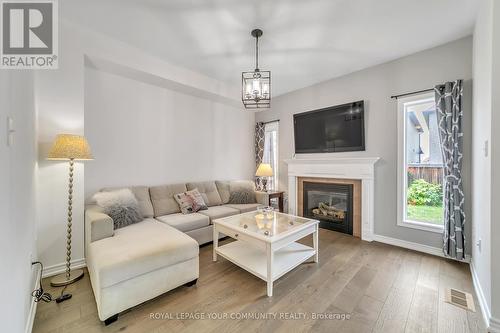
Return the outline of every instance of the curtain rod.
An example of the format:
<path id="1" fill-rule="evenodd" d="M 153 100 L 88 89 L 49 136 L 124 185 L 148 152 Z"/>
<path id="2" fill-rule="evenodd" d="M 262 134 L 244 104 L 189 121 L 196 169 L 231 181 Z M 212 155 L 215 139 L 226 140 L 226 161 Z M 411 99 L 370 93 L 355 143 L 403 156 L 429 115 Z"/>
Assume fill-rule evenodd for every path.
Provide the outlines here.
<path id="1" fill-rule="evenodd" d="M 429 92 L 434 90 L 434 88 L 428 88 L 430 89 L 426 89 L 412 92 L 396 95 L 391 96 L 390 98 L 393 99 L 397 99 L 401 97 L 403 97 L 420 93 Z"/>
<path id="2" fill-rule="evenodd" d="M 281 120 L 277 119 L 276 120 L 266 121 L 268 122 L 263 122 L 261 123 L 266 124 L 274 122 L 278 122 Z"/>

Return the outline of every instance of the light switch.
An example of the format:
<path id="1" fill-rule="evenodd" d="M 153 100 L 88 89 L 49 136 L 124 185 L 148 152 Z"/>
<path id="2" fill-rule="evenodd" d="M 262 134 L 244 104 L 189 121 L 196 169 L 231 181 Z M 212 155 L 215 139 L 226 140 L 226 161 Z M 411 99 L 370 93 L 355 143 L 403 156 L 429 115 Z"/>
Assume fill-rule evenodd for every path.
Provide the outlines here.
<path id="1" fill-rule="evenodd" d="M 14 126 L 14 122 L 13 118 L 9 117 L 7 119 L 7 146 L 9 146 L 9 147 L 13 145 L 14 134 L 15 132 Z"/>
<path id="2" fill-rule="evenodd" d="M 489 149 L 488 144 L 488 140 L 485 140 L 484 143 L 484 156 L 487 157 L 488 157 Z"/>

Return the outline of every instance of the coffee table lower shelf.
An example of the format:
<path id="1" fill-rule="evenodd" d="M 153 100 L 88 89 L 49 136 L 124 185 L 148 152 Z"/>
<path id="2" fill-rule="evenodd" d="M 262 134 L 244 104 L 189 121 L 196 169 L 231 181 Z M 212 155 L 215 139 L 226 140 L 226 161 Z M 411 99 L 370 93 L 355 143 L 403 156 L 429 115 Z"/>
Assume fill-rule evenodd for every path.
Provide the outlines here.
<path id="1" fill-rule="evenodd" d="M 267 276 L 268 259 L 265 251 L 243 241 L 235 241 L 228 244 L 221 246 L 216 249 L 216 253 L 265 281 L 269 282 Z M 294 242 L 274 252 L 272 264 L 272 281 L 276 280 L 299 265 L 315 255 L 315 250 L 311 247 L 295 242 Z"/>

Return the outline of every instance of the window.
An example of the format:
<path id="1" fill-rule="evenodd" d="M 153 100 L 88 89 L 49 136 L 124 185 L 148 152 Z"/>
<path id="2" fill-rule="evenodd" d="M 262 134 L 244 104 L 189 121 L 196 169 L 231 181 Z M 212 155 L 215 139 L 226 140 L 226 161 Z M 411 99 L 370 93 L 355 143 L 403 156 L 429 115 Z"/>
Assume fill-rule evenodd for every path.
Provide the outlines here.
<path id="1" fill-rule="evenodd" d="M 267 188 L 270 190 L 278 190 L 278 173 L 279 169 L 278 160 L 278 148 L 279 128 L 279 124 L 278 120 L 273 122 L 267 123 L 265 125 L 265 133 L 264 148 L 263 163 L 267 163 L 271 165 L 273 172 L 273 177 L 270 177 Z"/>
<path id="2" fill-rule="evenodd" d="M 436 110 L 433 92 L 411 96 L 398 100 L 398 207 L 398 225 L 430 231 L 442 232 L 443 224 L 443 165 Z"/>

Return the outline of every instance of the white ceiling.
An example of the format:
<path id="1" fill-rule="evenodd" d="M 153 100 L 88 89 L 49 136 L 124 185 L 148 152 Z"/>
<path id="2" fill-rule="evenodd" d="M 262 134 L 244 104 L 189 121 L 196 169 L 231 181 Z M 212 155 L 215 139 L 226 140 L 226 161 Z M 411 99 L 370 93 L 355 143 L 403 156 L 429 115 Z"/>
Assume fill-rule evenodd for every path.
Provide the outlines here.
<path id="1" fill-rule="evenodd" d="M 479 1 L 473 0 L 231 0 L 60 0 L 61 16 L 135 46 L 150 54 L 160 57 L 170 62 L 234 85 L 240 85 L 241 72 L 254 69 L 254 41 L 249 32 L 257 26 L 265 32 L 260 42 L 260 69 L 272 71 L 273 95 L 278 95 L 442 44 L 471 34 Z"/>

